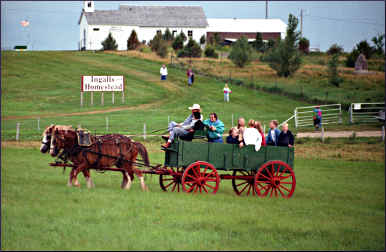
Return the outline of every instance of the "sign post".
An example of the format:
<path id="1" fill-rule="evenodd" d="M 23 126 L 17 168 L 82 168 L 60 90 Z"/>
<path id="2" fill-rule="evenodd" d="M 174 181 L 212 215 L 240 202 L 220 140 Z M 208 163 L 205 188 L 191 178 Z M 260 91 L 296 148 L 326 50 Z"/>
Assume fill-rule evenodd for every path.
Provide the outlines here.
<path id="1" fill-rule="evenodd" d="M 102 107 L 104 104 L 104 92 L 112 92 L 112 104 L 115 104 L 115 96 L 114 92 L 122 92 L 122 103 L 124 103 L 124 76 L 81 76 L 81 106 L 83 106 L 83 92 L 91 92 L 91 105 L 93 105 L 93 92 L 101 92 L 101 101 Z"/>

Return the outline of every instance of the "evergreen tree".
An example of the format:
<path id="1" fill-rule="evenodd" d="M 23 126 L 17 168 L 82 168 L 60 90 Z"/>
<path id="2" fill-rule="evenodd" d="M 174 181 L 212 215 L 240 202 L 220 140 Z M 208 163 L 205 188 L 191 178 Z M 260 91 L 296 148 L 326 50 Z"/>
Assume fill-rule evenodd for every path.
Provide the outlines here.
<path id="1" fill-rule="evenodd" d="M 139 40 L 138 40 L 136 31 L 133 29 L 130 36 L 127 41 L 127 50 L 133 50 L 137 49 L 140 44 Z"/>
<path id="2" fill-rule="evenodd" d="M 244 37 L 242 36 L 241 38 L 237 40 L 233 45 L 232 43 L 232 48 L 228 58 L 231 59 L 234 64 L 241 68 L 251 61 L 252 49 L 250 45 L 248 44 L 248 40 Z"/>
<path id="3" fill-rule="evenodd" d="M 340 83 L 344 81 L 343 80 L 339 75 L 338 69 L 338 65 L 339 53 L 334 53 L 336 54 L 332 54 L 331 58 L 328 63 L 328 69 L 329 83 L 337 87 L 339 87 Z"/>
<path id="4" fill-rule="evenodd" d="M 178 50 L 183 48 L 183 41 L 184 43 L 182 36 L 180 35 L 178 35 L 174 40 L 172 44 L 172 46 L 174 50 Z"/>
<path id="5" fill-rule="evenodd" d="M 162 39 L 166 41 L 170 41 L 173 40 L 173 36 L 168 27 L 165 31 L 165 32 L 162 37 Z"/>
<path id="6" fill-rule="evenodd" d="M 374 36 L 372 39 L 372 41 L 375 45 L 375 50 L 376 54 L 380 55 L 384 55 L 384 48 L 385 42 L 384 44 L 385 34 L 381 34 L 383 35 Z"/>
<path id="7" fill-rule="evenodd" d="M 264 43 L 262 38 L 262 34 L 258 32 L 257 34 L 256 32 L 256 38 L 254 42 L 253 41 L 253 46 L 256 51 L 258 51 L 263 52 L 264 50 Z"/>
<path id="8" fill-rule="evenodd" d="M 119 47 L 118 46 L 114 38 L 113 38 L 111 33 L 109 33 L 108 37 L 102 42 L 103 50 L 115 50 Z"/>
<path id="9" fill-rule="evenodd" d="M 310 53 L 309 52 L 309 49 L 310 43 L 308 39 L 304 37 L 302 37 L 299 41 L 299 50 L 306 54 Z"/>
<path id="10" fill-rule="evenodd" d="M 296 31 L 298 23 L 298 19 L 290 13 L 288 20 L 288 23 L 285 40 L 276 40 L 276 46 L 270 51 L 265 60 L 269 62 L 269 66 L 276 71 L 277 75 L 281 77 L 289 77 L 299 69 L 301 64 L 301 57 L 300 53 L 298 49 L 298 44 L 300 37 L 300 32 Z"/>
<path id="11" fill-rule="evenodd" d="M 200 43 L 201 45 L 205 44 L 206 40 L 206 39 L 205 35 L 202 35 L 200 39 Z"/>

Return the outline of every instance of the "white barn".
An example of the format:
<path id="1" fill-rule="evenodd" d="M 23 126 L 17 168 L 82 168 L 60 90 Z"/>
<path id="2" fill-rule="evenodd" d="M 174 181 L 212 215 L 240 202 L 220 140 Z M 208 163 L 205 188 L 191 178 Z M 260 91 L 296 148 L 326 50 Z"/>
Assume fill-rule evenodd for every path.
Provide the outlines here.
<path id="1" fill-rule="evenodd" d="M 182 30 L 188 36 L 199 42 L 202 35 L 206 35 L 208 24 L 203 8 L 199 6 L 136 6 L 120 5 L 119 10 L 95 10 L 94 1 L 85 1 L 83 9 L 78 23 L 80 26 L 80 40 L 78 44 L 80 50 L 98 50 L 102 48 L 101 42 L 104 41 L 110 32 L 118 45 L 118 50 L 127 50 L 127 41 L 132 31 L 135 30 L 138 36 L 138 40 L 148 42 L 153 38 L 158 31 L 164 32 L 167 28 L 175 35 L 179 34 Z"/>

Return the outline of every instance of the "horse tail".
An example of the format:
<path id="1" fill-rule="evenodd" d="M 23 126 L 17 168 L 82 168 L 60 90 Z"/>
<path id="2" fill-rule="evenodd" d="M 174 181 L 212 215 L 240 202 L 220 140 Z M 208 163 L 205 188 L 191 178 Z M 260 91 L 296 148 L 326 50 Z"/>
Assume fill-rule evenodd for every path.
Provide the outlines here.
<path id="1" fill-rule="evenodd" d="M 137 148 L 138 152 L 141 156 L 146 166 L 149 166 L 150 164 L 149 158 L 147 150 L 144 145 L 139 142 L 135 142 L 135 144 Z"/>

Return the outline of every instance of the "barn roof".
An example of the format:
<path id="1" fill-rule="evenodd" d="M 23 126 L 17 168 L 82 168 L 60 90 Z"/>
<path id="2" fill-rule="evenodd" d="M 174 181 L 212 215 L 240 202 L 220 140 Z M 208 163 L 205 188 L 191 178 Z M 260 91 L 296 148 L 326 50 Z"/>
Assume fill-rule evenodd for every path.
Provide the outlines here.
<path id="1" fill-rule="evenodd" d="M 198 6 L 138 6 L 120 5 L 119 10 L 96 10 L 93 12 L 82 12 L 79 22 L 80 23 L 83 14 L 85 15 L 88 25 L 113 25 L 130 26 L 153 27 L 207 27 L 208 23 L 202 7 Z"/>
<path id="2" fill-rule="evenodd" d="M 209 18 L 207 20 L 209 25 L 207 29 L 208 32 L 264 32 L 269 33 L 276 32 L 285 33 L 287 26 L 282 20 L 278 19 L 249 19 L 227 18 Z"/>

